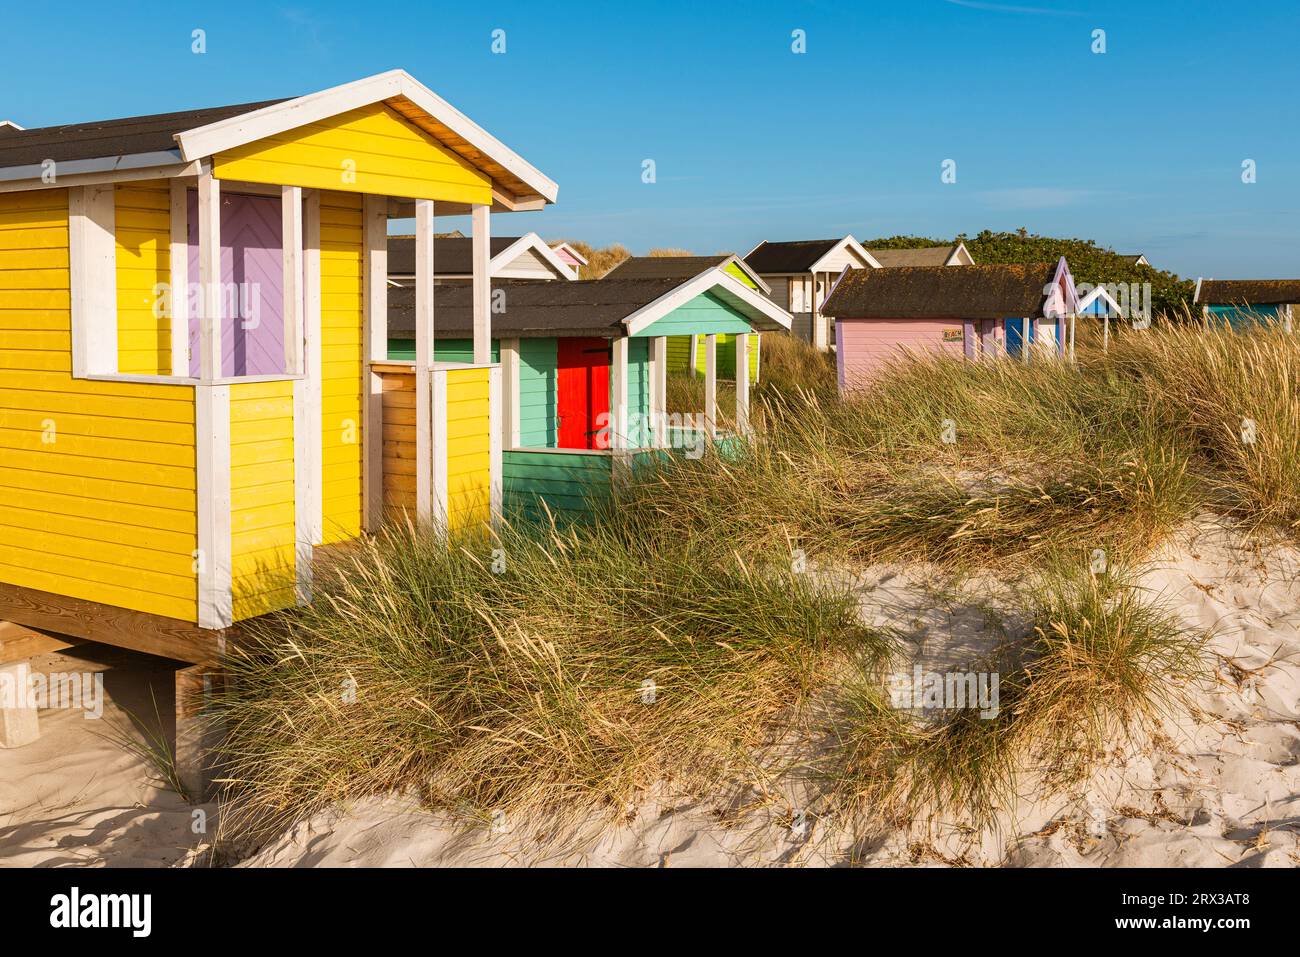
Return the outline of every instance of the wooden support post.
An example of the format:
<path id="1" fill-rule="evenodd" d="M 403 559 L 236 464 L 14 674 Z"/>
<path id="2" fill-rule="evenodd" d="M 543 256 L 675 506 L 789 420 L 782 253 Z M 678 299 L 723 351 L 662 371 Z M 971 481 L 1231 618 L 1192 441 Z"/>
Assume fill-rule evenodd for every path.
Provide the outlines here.
<path id="1" fill-rule="evenodd" d="M 491 357 L 490 205 L 472 205 L 472 276 L 473 338 L 474 362 L 480 364 L 490 363 Z"/>
<path id="2" fill-rule="evenodd" d="M 652 419 L 651 443 L 654 448 L 664 448 L 668 446 L 667 433 L 667 337 L 660 336 L 652 338 L 651 347 L 652 358 L 651 381 L 652 402 L 650 408 Z"/>
<path id="3" fill-rule="evenodd" d="M 322 545 L 324 533 L 323 492 L 323 392 L 321 236 L 321 192 L 315 189 L 305 190 L 304 236 L 305 276 L 304 359 L 306 379 L 305 395 L 308 467 L 310 471 L 308 513 L 310 525 L 310 540 L 313 546 Z"/>
<path id="4" fill-rule="evenodd" d="M 625 477 L 630 458 L 629 446 L 628 393 L 629 339 L 623 335 L 612 339 L 611 395 L 612 403 L 609 427 L 609 447 L 613 452 L 613 468 L 615 480 Z"/>
<path id="5" fill-rule="evenodd" d="M 370 532 L 378 531 L 383 519 L 383 377 L 369 368 L 370 363 L 387 360 L 387 288 L 388 256 L 387 241 L 388 203 L 386 197 L 366 195 L 363 200 L 364 238 L 364 330 L 363 339 L 366 363 L 363 368 L 364 396 L 363 457 L 363 527 Z"/>
<path id="6" fill-rule="evenodd" d="M 169 325 L 171 344 L 171 375 L 176 376 L 190 376 L 189 334 L 188 245 L 188 190 L 185 181 L 174 177 L 170 181 L 170 224 L 169 257 L 170 310 Z"/>
<path id="7" fill-rule="evenodd" d="M 197 533 L 196 571 L 198 582 L 198 624 L 205 629 L 221 629 L 233 623 L 232 590 L 230 403 L 229 386 L 216 383 L 222 376 L 222 335 L 221 206 L 219 181 L 213 177 L 210 166 L 205 166 L 198 176 L 198 250 L 200 289 L 199 338 L 199 383 L 195 394 Z"/>
<path id="8" fill-rule="evenodd" d="M 502 441 L 506 449 L 518 448 L 520 440 L 520 340 L 517 338 L 501 339 L 500 347 L 501 351 L 500 359 L 502 386 Z"/>
<path id="9" fill-rule="evenodd" d="M 199 378 L 206 380 L 220 379 L 222 375 L 222 307 L 223 301 L 221 259 L 221 202 L 219 181 L 212 175 L 210 166 L 205 166 L 198 176 L 198 249 L 200 290 L 199 339 Z"/>
<path id="10" fill-rule="evenodd" d="M 1029 354 L 1031 345 L 1030 338 L 1033 326 L 1030 318 L 1026 317 L 1022 320 L 1021 361 L 1028 363 L 1030 356 Z"/>
<path id="11" fill-rule="evenodd" d="M 749 338 L 747 334 L 737 334 L 735 340 L 736 430 L 738 435 L 745 437 L 751 435 L 749 389 Z"/>
<path id="12" fill-rule="evenodd" d="M 1109 311 L 1108 309 L 1103 318 L 1104 319 L 1103 334 L 1103 351 L 1108 353 L 1109 337 Z"/>
<path id="13" fill-rule="evenodd" d="M 1071 313 L 1069 317 L 1069 357 L 1071 364 L 1076 363 L 1077 359 L 1076 344 L 1076 328 L 1077 318 L 1076 314 Z"/>
<path id="14" fill-rule="evenodd" d="M 282 292 L 284 371 L 292 375 L 301 375 L 304 371 L 304 294 L 302 189 L 295 186 L 281 186 L 282 224 Z"/>
<path id="15" fill-rule="evenodd" d="M 174 677 L 175 701 L 174 760 L 177 777 L 192 802 L 200 803 L 209 799 L 213 778 L 213 756 L 223 730 L 212 711 L 212 697 L 220 690 L 224 675 L 220 670 L 204 665 L 194 665 L 177 670 Z"/>
<path id="16" fill-rule="evenodd" d="M 717 371 L 716 367 L 717 351 L 717 334 L 707 334 L 706 339 L 705 399 L 705 430 L 707 439 L 711 442 L 716 439 L 717 429 Z"/>
<path id="17" fill-rule="evenodd" d="M 38 710 L 29 699 L 32 686 L 30 666 L 24 661 L 0 666 L 0 749 L 16 748 L 35 742 L 39 737 L 39 727 Z"/>
<path id="18" fill-rule="evenodd" d="M 416 200 L 416 234 L 415 243 L 416 307 L 415 314 L 416 336 L 415 372 L 416 388 L 416 508 L 418 521 L 426 524 L 433 521 L 434 421 L 432 368 L 434 361 L 434 203 L 430 200 Z"/>

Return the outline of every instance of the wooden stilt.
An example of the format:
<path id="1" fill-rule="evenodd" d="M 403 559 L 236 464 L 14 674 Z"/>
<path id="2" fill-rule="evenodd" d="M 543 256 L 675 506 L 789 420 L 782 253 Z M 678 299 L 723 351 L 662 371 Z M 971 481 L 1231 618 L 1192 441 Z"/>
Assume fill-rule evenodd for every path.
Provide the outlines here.
<path id="1" fill-rule="evenodd" d="M 174 757 L 177 776 L 192 801 L 201 802 L 209 798 L 213 778 L 212 755 L 222 730 L 211 712 L 212 699 L 224 679 L 223 672 L 201 664 L 179 669 L 175 674 L 175 720 Z"/>

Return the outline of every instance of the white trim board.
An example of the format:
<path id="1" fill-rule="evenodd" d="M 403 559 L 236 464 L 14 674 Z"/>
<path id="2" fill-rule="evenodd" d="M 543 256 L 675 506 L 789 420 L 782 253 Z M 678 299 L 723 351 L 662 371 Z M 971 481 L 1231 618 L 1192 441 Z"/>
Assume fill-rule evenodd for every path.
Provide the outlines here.
<path id="1" fill-rule="evenodd" d="M 558 195 L 558 185 L 405 71 L 397 69 L 275 104 L 176 134 L 175 138 L 186 160 L 212 155 L 376 103 L 401 97 L 408 101 L 493 162 L 499 165 L 545 200 L 554 203 Z"/>
<path id="2" fill-rule="evenodd" d="M 791 314 L 757 291 L 752 289 L 734 277 L 716 268 L 710 268 L 622 319 L 626 336 L 636 336 L 656 321 L 705 292 L 713 291 L 757 325 L 770 330 L 789 330 L 792 323 Z"/>

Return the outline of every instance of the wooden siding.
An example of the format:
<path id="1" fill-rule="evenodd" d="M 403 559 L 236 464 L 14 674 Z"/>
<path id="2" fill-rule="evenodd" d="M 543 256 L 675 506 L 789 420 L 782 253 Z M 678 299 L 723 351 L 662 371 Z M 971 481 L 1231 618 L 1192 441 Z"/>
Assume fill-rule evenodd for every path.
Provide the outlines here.
<path id="1" fill-rule="evenodd" d="M 363 351 L 362 346 L 363 304 L 363 233 L 360 196 L 326 192 L 321 196 L 321 223 L 322 463 L 323 543 L 327 544 L 357 537 L 361 531 L 363 423 L 362 396 Z"/>
<path id="2" fill-rule="evenodd" d="M 67 189 L 0 194 L 0 582 L 191 622 L 197 619 L 194 387 L 75 380 L 71 375 L 71 327 Z"/>
<path id="3" fill-rule="evenodd" d="M 171 339 L 170 320 L 164 313 L 160 292 L 170 287 L 170 194 L 167 180 L 117 185 L 115 191 L 116 261 L 118 348 L 118 372 L 138 374 L 171 374 Z"/>
<path id="4" fill-rule="evenodd" d="M 557 451 L 508 450 L 503 453 L 503 487 L 504 509 L 510 520 L 545 521 L 547 510 L 558 520 L 587 520 L 594 504 L 608 496 L 611 486 L 612 456 L 607 454 Z"/>
<path id="5" fill-rule="evenodd" d="M 445 429 L 447 465 L 447 526 L 451 532 L 481 529 L 490 519 L 491 465 L 490 370 L 485 368 L 447 370 L 447 400 Z"/>
<path id="6" fill-rule="evenodd" d="M 394 511 L 407 511 L 414 521 L 416 510 L 416 404 L 415 376 L 413 371 L 400 373 L 388 372 L 381 373 L 383 388 L 382 398 L 383 420 L 382 466 L 383 472 L 383 499 L 385 508 Z"/>
<path id="7" fill-rule="evenodd" d="M 373 104 L 215 155 L 214 172 L 218 178 L 320 189 L 479 204 L 491 204 L 491 179 L 383 104 Z"/>
<path id="8" fill-rule="evenodd" d="M 519 388 L 520 446 L 528 448 L 556 448 L 558 441 L 558 432 L 556 423 L 558 398 L 557 343 L 554 338 L 526 338 L 520 340 L 519 355 Z"/>
<path id="9" fill-rule="evenodd" d="M 293 381 L 232 384 L 230 390 L 231 470 L 231 545 L 234 620 L 242 620 L 295 604 L 295 502 Z"/>
<path id="10" fill-rule="evenodd" d="M 963 340 L 943 341 L 944 330 L 963 331 L 962 319 L 875 319 L 867 320 L 842 318 L 835 325 L 840 387 L 848 392 L 864 388 L 883 365 L 902 356 L 906 349 L 914 352 L 935 351 L 960 356 L 964 353 Z"/>
<path id="11" fill-rule="evenodd" d="M 637 334 L 638 337 L 648 337 L 714 333 L 749 333 L 750 325 L 738 312 L 712 293 L 705 292 L 659 319 Z"/>
<path id="12" fill-rule="evenodd" d="M 473 363 L 473 339 L 447 339 L 435 341 L 435 362 L 450 362 Z M 395 361 L 415 361 L 416 340 L 392 338 L 388 340 L 388 350 L 387 359 Z M 491 362 L 499 362 L 499 340 L 493 339 L 491 345 Z"/>
<path id="13" fill-rule="evenodd" d="M 653 431 L 650 419 L 650 375 L 649 370 L 650 340 L 633 338 L 628 341 L 628 390 L 627 411 L 629 427 L 628 434 L 629 447 L 635 448 L 649 445 L 653 439 Z M 611 375 L 611 408 L 613 408 L 613 379 Z"/>

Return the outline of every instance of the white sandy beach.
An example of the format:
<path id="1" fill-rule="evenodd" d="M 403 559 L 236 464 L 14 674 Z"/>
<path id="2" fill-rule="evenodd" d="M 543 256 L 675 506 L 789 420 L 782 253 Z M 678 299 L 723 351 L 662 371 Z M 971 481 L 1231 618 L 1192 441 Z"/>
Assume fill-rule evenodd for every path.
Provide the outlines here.
<path id="1" fill-rule="evenodd" d="M 944 820 L 857 834 L 840 822 L 797 816 L 807 792 L 797 779 L 702 800 L 648 800 L 615 825 L 594 820 L 577 838 L 537 842 L 524 821 L 470 827 L 424 811 L 402 798 L 371 799 L 304 821 L 243 861 L 244 866 L 508 866 L 546 864 L 609 866 L 961 865 L 966 866 L 1300 866 L 1300 552 L 1290 548 L 1256 549 L 1205 522 L 1155 560 L 1142 582 L 1195 628 L 1213 629 L 1219 682 L 1193 694 L 1197 710 L 1147 742 L 1117 745 L 1110 761 L 1085 790 L 1004 810 L 996 828 L 979 834 Z M 208 838 L 191 830 L 192 809 L 173 794 L 148 785 L 145 765 L 95 733 L 99 724 L 149 712 L 148 681 L 156 682 L 161 710 L 170 703 L 171 674 L 152 659 L 101 649 L 94 654 L 43 656 L 38 667 L 106 668 L 109 702 L 103 723 L 86 721 L 77 713 L 43 712 L 40 742 L 0 754 L 0 865 L 185 865 L 200 860 Z M 883 569 L 861 580 L 863 615 L 904 631 L 925 666 L 959 665 L 991 644 L 994 632 L 984 609 L 950 594 L 938 602 L 918 570 Z"/>

